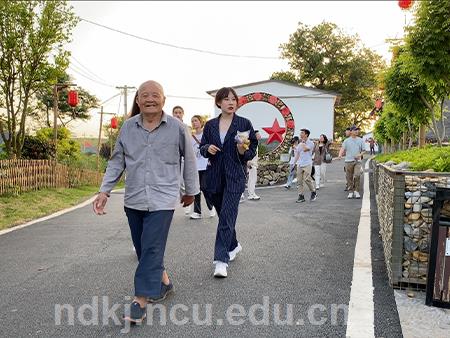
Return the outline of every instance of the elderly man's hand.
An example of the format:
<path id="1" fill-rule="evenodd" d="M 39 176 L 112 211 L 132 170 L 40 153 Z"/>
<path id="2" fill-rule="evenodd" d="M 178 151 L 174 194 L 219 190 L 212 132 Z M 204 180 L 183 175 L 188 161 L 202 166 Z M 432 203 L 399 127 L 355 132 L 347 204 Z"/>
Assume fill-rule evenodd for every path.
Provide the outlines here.
<path id="1" fill-rule="evenodd" d="M 102 192 L 100 192 L 97 196 L 95 200 L 93 202 L 93 208 L 94 212 L 98 215 L 103 215 L 107 213 L 104 210 L 104 208 L 107 202 L 108 196 L 106 193 Z"/>
<path id="2" fill-rule="evenodd" d="M 183 207 L 186 207 L 190 205 L 194 202 L 194 196 L 188 195 L 183 195 L 181 198 L 181 202 L 183 205 Z"/>

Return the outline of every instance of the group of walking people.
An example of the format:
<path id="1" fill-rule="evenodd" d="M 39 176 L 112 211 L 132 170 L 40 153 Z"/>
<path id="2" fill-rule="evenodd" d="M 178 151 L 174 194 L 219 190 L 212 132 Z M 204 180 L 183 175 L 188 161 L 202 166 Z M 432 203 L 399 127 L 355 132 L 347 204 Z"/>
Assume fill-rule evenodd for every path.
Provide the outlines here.
<path id="1" fill-rule="evenodd" d="M 186 208 L 194 203 L 194 213 L 201 214 L 200 203 L 200 191 L 204 191 L 210 214 L 217 213 L 218 221 L 213 260 L 215 277 L 226 277 L 229 264 L 243 248 L 238 241 L 235 228 L 240 199 L 245 189 L 247 177 L 247 163 L 256 157 L 258 140 L 250 120 L 234 114 L 238 107 L 238 96 L 232 88 L 224 87 L 216 93 L 215 104 L 221 111 L 220 115 L 203 124 L 201 117 L 192 118 L 193 128 L 192 132 L 181 122 L 183 109 L 174 109 L 172 117 L 164 112 L 165 97 L 163 88 L 157 81 L 146 81 L 138 88 L 130 117 L 123 124 L 97 196 L 93 203 L 94 212 L 99 215 L 105 214 L 105 207 L 111 191 L 120 179 L 126 168 L 124 206 L 138 260 L 138 264 L 134 278 L 135 297 L 130 306 L 130 311 L 123 316 L 125 320 L 134 323 L 140 323 L 146 318 L 146 304 L 163 300 L 174 288 L 164 265 L 164 254 L 170 226 L 176 206 L 180 202 Z M 236 142 L 236 133 L 248 132 L 248 142 Z"/>
<path id="2" fill-rule="evenodd" d="M 164 264 L 164 254 L 169 231 L 175 209 L 180 202 L 186 210 L 193 204 L 194 210 L 189 214 L 192 219 L 202 218 L 200 193 L 203 193 L 210 217 L 219 216 L 213 255 L 214 277 L 227 277 L 229 265 L 243 248 L 237 239 L 236 226 L 239 204 L 248 180 L 248 199 L 259 200 L 254 190 L 257 174 L 257 150 L 259 135 L 249 120 L 235 114 L 238 107 L 238 96 L 232 87 L 222 87 L 215 95 L 215 105 L 222 111 L 217 117 L 205 122 L 200 115 L 194 115 L 191 120 L 192 127 L 188 128 L 183 122 L 184 109 L 177 105 L 170 116 L 164 112 L 165 97 L 163 88 L 157 81 L 146 81 L 138 88 L 130 116 L 123 124 L 97 196 L 93 203 L 94 212 L 99 215 L 105 214 L 105 206 L 112 190 L 126 169 L 124 207 L 138 261 L 134 279 L 135 296 L 128 313 L 123 316 L 125 320 L 134 323 L 141 323 L 146 318 L 146 304 L 163 300 L 174 289 Z M 317 192 L 325 183 L 326 163 L 330 161 L 329 149 L 330 143 L 324 134 L 315 143 L 309 139 L 310 133 L 309 129 L 302 129 L 299 137 L 294 137 L 292 144 L 291 169 L 286 188 L 291 186 L 295 170 L 298 178 L 298 202 L 304 202 L 304 184 L 308 187 L 311 193 L 310 201 L 317 199 Z M 355 139 L 356 131 L 352 130 L 349 138 L 345 140 L 339 156 L 344 155 L 349 194 L 358 198 L 359 182 L 350 179 L 359 169 L 362 149 L 360 141 Z M 248 135 L 244 143 L 238 136 L 243 134 Z"/>

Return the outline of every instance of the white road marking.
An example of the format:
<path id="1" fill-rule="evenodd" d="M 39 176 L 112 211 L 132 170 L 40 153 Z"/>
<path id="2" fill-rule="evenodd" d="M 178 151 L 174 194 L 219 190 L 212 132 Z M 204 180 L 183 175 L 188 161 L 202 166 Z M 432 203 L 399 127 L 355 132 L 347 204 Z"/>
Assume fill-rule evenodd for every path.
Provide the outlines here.
<path id="1" fill-rule="evenodd" d="M 355 251 L 353 274 L 349 306 L 346 336 L 351 338 L 374 337 L 374 313 L 373 290 L 371 255 L 371 232 L 370 209 L 369 167 L 370 159 L 365 163 L 364 178 L 364 192 L 363 197 Z"/>

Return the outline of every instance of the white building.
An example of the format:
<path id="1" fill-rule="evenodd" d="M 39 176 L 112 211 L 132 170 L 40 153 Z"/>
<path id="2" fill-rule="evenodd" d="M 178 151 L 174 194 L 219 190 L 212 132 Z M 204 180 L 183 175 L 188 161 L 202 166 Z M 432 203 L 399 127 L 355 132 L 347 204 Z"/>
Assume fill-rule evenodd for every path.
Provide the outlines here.
<path id="1" fill-rule="evenodd" d="M 264 92 L 278 97 L 287 105 L 293 116 L 295 123 L 295 131 L 294 135 L 299 135 L 300 129 L 305 128 L 310 130 L 311 133 L 310 138 L 318 138 L 320 134 L 325 134 L 329 139 L 333 139 L 334 129 L 334 107 L 340 94 L 298 85 L 289 82 L 278 80 L 266 80 L 258 82 L 235 86 L 233 86 L 239 96 L 257 92 Z M 243 106 L 238 110 L 238 114 L 251 120 L 254 128 L 260 131 L 262 138 L 268 138 L 267 133 L 261 128 L 266 127 L 272 127 L 276 118 L 281 127 L 285 126 L 284 118 L 278 110 L 270 104 L 265 102 L 251 102 Z M 218 89 L 206 92 L 214 97 Z M 215 116 L 220 115 L 220 110 L 215 106 Z"/>

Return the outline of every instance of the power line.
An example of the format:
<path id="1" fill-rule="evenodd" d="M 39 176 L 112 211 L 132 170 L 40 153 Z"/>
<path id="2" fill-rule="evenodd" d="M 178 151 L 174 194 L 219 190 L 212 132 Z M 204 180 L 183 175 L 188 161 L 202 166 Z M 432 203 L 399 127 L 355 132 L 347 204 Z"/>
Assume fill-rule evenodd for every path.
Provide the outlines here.
<path id="1" fill-rule="evenodd" d="M 119 103 L 118 104 L 117 115 L 119 115 L 121 103 L 122 97 L 121 93 L 120 92 Z"/>
<path id="2" fill-rule="evenodd" d="M 115 88 L 115 86 L 102 82 L 96 80 L 77 71 L 73 68 L 73 65 L 69 65 L 69 69 L 85 78 L 91 81 L 104 86 L 108 87 Z"/>
<path id="3" fill-rule="evenodd" d="M 110 101 L 116 97 L 122 94 L 120 93 L 118 93 L 116 94 L 102 102 L 102 103 L 99 104 L 102 105 L 103 105 Z"/>
<path id="4" fill-rule="evenodd" d="M 101 81 L 106 82 L 104 79 L 93 72 L 88 68 L 85 66 L 78 60 L 72 55 L 71 54 L 71 58 L 77 63 L 89 74 L 95 77 Z"/>
<path id="5" fill-rule="evenodd" d="M 107 26 L 97 23 L 80 17 L 80 20 L 103 28 L 108 30 L 128 36 L 141 40 L 160 45 L 168 47 L 174 48 L 196 52 L 210 54 L 220 56 L 233 57 L 242 58 L 261 59 L 274 60 L 278 60 L 278 57 L 266 56 L 244 55 L 232 54 L 216 52 L 208 50 L 201 49 L 189 47 L 180 46 L 164 42 L 157 41 L 126 32 Z"/>
<path id="6" fill-rule="evenodd" d="M 77 72 L 82 75 L 93 79 L 92 76 L 82 69 L 77 65 L 73 63 L 70 63 L 69 67 L 73 70 Z M 98 81 L 97 79 L 96 81 Z"/>

